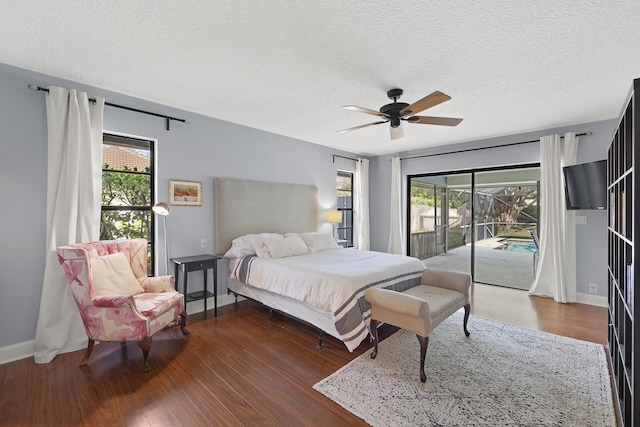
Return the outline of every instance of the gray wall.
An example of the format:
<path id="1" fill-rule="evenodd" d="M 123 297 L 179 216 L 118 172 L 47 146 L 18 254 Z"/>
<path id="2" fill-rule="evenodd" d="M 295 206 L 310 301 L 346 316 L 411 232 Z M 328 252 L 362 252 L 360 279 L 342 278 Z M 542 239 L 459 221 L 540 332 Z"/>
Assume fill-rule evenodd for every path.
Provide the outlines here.
<path id="1" fill-rule="evenodd" d="M 0 211 L 0 302 L 0 348 L 34 339 L 44 270 L 46 202 L 47 138 L 44 93 L 28 90 L 27 85 L 32 82 L 44 87 L 54 85 L 85 90 L 92 96 L 105 96 L 109 102 L 147 110 L 189 120 L 190 124 L 172 122 L 170 131 L 166 131 L 163 119 L 109 107 L 104 110 L 104 130 L 157 139 L 157 201 L 167 201 L 168 178 L 203 182 L 203 207 L 173 207 L 167 221 L 170 257 L 213 252 L 214 231 L 213 224 L 213 179 L 218 176 L 317 185 L 319 192 L 319 214 L 321 231 L 331 232 L 331 225 L 324 223 L 323 210 L 336 206 L 336 174 L 338 169 L 355 171 L 354 161 L 337 158 L 334 164 L 331 154 L 355 157 L 349 153 L 178 110 L 44 75 L 0 64 L 0 129 L 2 133 L 0 169 L 0 197 L 3 207 Z M 225 293 L 228 263 L 223 261 L 219 270 L 219 293 Z M 201 274 L 191 274 L 189 280 L 191 289 L 202 288 Z M 164 274 L 162 245 L 159 249 L 159 271 Z M 201 250 L 200 243 L 203 238 L 208 240 L 209 247 Z M 209 271 L 209 283 L 213 280 Z"/>
<path id="2" fill-rule="evenodd" d="M 337 169 L 354 171 L 354 162 L 338 158 L 334 164 L 330 154 L 353 155 L 325 147 L 241 126 L 13 67 L 0 64 L 0 123 L 2 155 L 0 159 L 0 242 L 0 348 L 34 340 L 44 269 L 47 149 L 44 93 L 27 90 L 27 84 L 54 85 L 85 90 L 92 96 L 104 96 L 111 102 L 188 119 L 190 124 L 172 123 L 171 131 L 166 131 L 162 119 L 105 106 L 104 127 L 106 131 L 157 139 L 157 201 L 166 201 L 168 178 L 194 180 L 203 182 L 203 207 L 173 207 L 167 221 L 171 257 L 213 252 L 213 177 L 222 176 L 317 185 L 319 192 L 320 211 L 335 206 L 335 182 Z M 402 162 L 403 174 L 445 171 L 540 161 L 537 144 Z M 600 294 L 605 295 L 606 249 L 606 214 L 584 211 L 589 223 L 578 230 L 578 292 L 586 292 L 586 282 L 598 282 Z M 390 155 L 371 159 L 370 178 L 371 200 L 371 249 L 386 251 L 388 238 L 390 179 Z M 603 159 L 617 121 L 612 120 L 567 128 L 463 144 L 464 147 L 489 145 L 532 139 L 554 132 L 575 131 L 593 131 L 593 136 L 581 138 L 579 161 Z M 223 262 L 219 274 L 219 292 L 224 293 L 228 264 Z M 194 275 L 189 279 L 194 288 L 201 286 L 201 278 Z M 210 243 L 207 249 L 200 249 L 200 241 L 203 237 Z M 321 222 L 321 230 L 330 231 L 331 225 Z"/>
<path id="3" fill-rule="evenodd" d="M 390 209 L 389 204 L 390 197 L 391 157 L 407 157 L 485 147 L 539 139 L 542 136 L 555 133 L 563 134 L 570 131 L 581 133 L 591 131 L 591 135 L 579 137 L 578 163 L 606 159 L 607 150 L 618 123 L 616 119 L 547 130 L 542 132 L 533 132 L 460 144 L 376 157 L 372 160 L 370 187 L 373 189 L 370 202 L 372 231 L 371 244 L 373 250 L 386 250 L 388 242 Z M 463 170 L 540 162 L 539 143 L 519 145 L 415 159 L 408 159 L 401 162 L 403 178 L 403 196 L 406 191 L 406 176 L 414 174 Z M 600 211 L 580 210 L 575 213 L 587 217 L 587 225 L 576 225 L 577 254 L 577 293 L 588 293 L 588 283 L 597 283 L 599 296 L 607 297 L 607 242 L 606 238 L 607 220 L 607 212 Z M 406 205 L 403 209 L 403 219 L 406 218 Z"/>

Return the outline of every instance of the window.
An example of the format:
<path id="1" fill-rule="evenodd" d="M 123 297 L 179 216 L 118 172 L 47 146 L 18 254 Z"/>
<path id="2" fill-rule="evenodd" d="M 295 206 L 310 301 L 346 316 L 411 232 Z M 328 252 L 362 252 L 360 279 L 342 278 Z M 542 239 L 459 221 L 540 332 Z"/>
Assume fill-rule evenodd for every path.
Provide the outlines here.
<path id="1" fill-rule="evenodd" d="M 342 212 L 342 221 L 337 228 L 339 240 L 346 240 L 346 247 L 353 247 L 353 173 L 342 171 L 338 171 L 337 176 L 337 209 Z"/>
<path id="2" fill-rule="evenodd" d="M 154 146 L 153 141 L 104 133 L 103 137 L 102 152 L 102 200 L 100 234 L 100 240 L 106 240 L 140 238 L 145 238 L 149 241 L 148 254 L 148 273 L 153 272 L 153 246 L 154 216 L 151 209 L 154 203 L 153 195 L 154 181 Z"/>

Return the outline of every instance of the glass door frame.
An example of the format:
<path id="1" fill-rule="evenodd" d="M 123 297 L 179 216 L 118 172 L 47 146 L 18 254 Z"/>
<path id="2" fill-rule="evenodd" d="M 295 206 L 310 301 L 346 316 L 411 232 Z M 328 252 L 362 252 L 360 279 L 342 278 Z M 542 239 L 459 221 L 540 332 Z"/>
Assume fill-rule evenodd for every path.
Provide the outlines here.
<path id="1" fill-rule="evenodd" d="M 412 179 L 424 177 L 433 177 L 449 175 L 454 175 L 469 174 L 471 183 L 471 234 L 470 261 L 470 270 L 473 281 L 476 282 L 475 278 L 476 246 L 476 236 L 475 229 L 477 225 L 476 210 L 476 173 L 533 168 L 540 168 L 540 162 L 531 163 L 512 165 L 481 168 L 474 168 L 462 170 L 434 172 L 430 173 L 412 174 L 406 176 L 406 221 L 405 225 L 406 239 L 406 253 L 411 255 L 411 183 Z M 540 196 L 539 191 L 537 195 L 538 217 L 537 227 L 539 228 L 539 212 L 540 206 L 539 204 Z"/>

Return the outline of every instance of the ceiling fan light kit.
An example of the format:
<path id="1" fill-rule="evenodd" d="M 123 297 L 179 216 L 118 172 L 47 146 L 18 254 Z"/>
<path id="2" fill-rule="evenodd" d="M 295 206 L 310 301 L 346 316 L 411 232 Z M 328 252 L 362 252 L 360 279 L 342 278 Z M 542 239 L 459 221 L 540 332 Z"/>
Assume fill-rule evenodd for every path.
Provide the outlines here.
<path id="1" fill-rule="evenodd" d="M 375 125 L 386 123 L 390 123 L 390 137 L 393 140 L 403 137 L 403 131 L 400 122 L 405 121 L 411 123 L 448 126 L 456 126 L 463 120 L 459 118 L 424 116 L 413 115 L 440 104 L 451 99 L 451 97 L 439 91 L 435 91 L 412 104 L 408 104 L 403 102 L 397 102 L 403 93 L 402 89 L 397 88 L 387 91 L 387 95 L 393 102 L 383 106 L 377 111 L 352 105 L 342 107 L 352 111 L 356 111 L 380 117 L 383 120 L 337 131 L 343 133 Z"/>

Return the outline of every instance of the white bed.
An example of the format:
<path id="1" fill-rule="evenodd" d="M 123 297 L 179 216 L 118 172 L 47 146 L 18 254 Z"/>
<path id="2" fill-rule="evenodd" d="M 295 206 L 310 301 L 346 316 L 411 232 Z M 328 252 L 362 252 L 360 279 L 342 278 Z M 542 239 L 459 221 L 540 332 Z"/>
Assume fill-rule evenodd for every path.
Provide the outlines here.
<path id="1" fill-rule="evenodd" d="M 424 265 L 414 258 L 377 252 L 330 248 L 309 254 L 271 259 L 252 255 L 231 259 L 227 287 L 233 293 L 258 301 L 267 306 L 318 328 L 322 346 L 322 331 L 342 341 L 351 352 L 367 337 L 370 318 L 369 304 L 364 300 L 364 292 L 370 287 L 383 287 L 401 291 L 419 284 Z M 216 177 L 214 186 L 216 254 L 223 255 L 229 250 L 234 239 L 249 234 L 264 233 L 306 233 L 316 231 L 318 213 L 317 190 L 314 186 L 270 183 Z"/>

